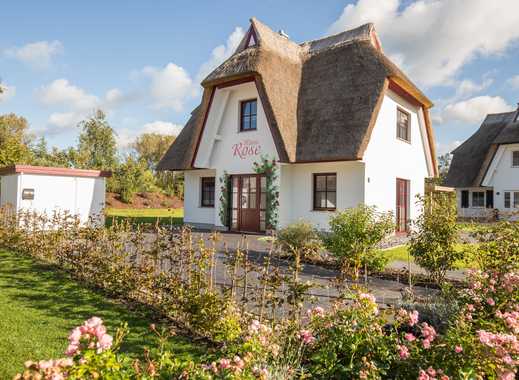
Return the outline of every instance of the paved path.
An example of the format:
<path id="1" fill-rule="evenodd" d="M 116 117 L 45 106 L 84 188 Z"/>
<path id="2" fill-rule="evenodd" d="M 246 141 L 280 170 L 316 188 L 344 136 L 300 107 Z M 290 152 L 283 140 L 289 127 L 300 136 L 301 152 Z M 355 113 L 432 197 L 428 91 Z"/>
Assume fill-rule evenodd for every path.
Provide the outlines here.
<path id="1" fill-rule="evenodd" d="M 224 233 L 221 240 L 217 244 L 216 248 L 218 252 L 216 270 L 216 282 L 229 284 L 229 279 L 225 269 L 224 263 L 225 257 L 224 252 L 226 247 L 231 251 L 239 247 L 243 249 L 246 245 L 248 247 L 249 259 L 257 262 L 261 262 L 268 252 L 270 244 L 262 236 L 250 235 L 244 235 L 229 233 Z M 333 286 L 331 286 L 331 281 L 337 277 L 339 271 L 312 264 L 304 264 L 300 279 L 303 281 L 310 281 L 318 285 L 309 292 L 319 298 L 319 303 L 327 303 L 327 299 L 338 297 L 338 290 Z M 399 282 L 372 277 L 368 277 L 368 289 L 376 296 L 378 303 L 394 305 L 401 301 L 403 292 L 406 290 L 407 286 Z M 277 259 L 272 263 L 282 271 L 289 271 L 290 262 L 286 260 Z M 414 287 L 415 295 L 424 297 L 433 294 L 434 290 L 418 287 Z M 210 234 L 205 233 L 195 233 L 195 239 L 202 238 L 208 242 Z M 258 283 L 256 276 L 252 274 L 250 280 L 251 287 Z M 362 280 L 361 285 L 365 285 Z M 353 285 L 352 282 L 347 285 Z"/>

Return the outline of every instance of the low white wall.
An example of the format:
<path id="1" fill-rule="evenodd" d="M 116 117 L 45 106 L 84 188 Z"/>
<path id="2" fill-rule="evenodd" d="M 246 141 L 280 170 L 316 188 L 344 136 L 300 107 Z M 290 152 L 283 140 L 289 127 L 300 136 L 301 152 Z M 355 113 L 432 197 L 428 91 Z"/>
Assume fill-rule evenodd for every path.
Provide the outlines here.
<path id="1" fill-rule="evenodd" d="M 186 171 L 184 177 L 184 222 L 188 224 L 204 227 L 204 225 L 211 228 L 215 223 L 216 207 L 201 207 L 201 177 L 216 177 L 216 170 L 193 170 L 191 171 Z M 218 197 L 215 190 L 215 206 L 219 205 Z M 219 189 L 218 178 L 215 178 L 215 188 Z"/>

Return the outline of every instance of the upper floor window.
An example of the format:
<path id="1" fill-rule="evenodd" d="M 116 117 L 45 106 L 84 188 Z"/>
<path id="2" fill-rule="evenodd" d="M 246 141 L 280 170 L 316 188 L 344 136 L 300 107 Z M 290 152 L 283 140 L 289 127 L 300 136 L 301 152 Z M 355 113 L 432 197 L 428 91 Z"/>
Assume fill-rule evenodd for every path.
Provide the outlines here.
<path id="1" fill-rule="evenodd" d="M 202 177 L 201 180 L 201 207 L 214 207 L 215 201 L 215 177 Z"/>
<path id="2" fill-rule="evenodd" d="M 326 173 L 324 174 L 314 174 L 314 210 L 327 210 L 332 211 L 336 209 L 336 173 Z"/>
<path id="3" fill-rule="evenodd" d="M 400 108 L 397 108 L 397 137 L 405 141 L 410 142 L 410 123 L 411 121 L 410 114 Z"/>
<path id="4" fill-rule="evenodd" d="M 515 167 L 519 167 L 519 151 L 513 151 L 512 154 L 512 166 Z"/>
<path id="5" fill-rule="evenodd" d="M 257 129 L 257 99 L 242 101 L 240 105 L 240 131 L 249 131 Z"/>

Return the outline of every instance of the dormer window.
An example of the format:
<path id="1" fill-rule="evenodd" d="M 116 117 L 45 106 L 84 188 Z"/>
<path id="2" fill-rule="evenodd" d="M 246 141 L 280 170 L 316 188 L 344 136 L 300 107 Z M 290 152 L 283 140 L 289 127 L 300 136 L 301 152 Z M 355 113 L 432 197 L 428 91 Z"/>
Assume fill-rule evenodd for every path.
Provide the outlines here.
<path id="1" fill-rule="evenodd" d="M 240 131 L 252 131 L 257 129 L 257 100 L 255 99 L 250 100 L 242 101 L 240 105 Z"/>
<path id="2" fill-rule="evenodd" d="M 512 154 L 512 167 L 519 167 L 519 151 L 513 151 Z"/>
<path id="3" fill-rule="evenodd" d="M 248 34 L 245 46 L 245 48 L 248 48 L 256 45 L 257 43 L 256 39 L 256 35 L 253 28 L 251 27 Z"/>
<path id="4" fill-rule="evenodd" d="M 410 125 L 411 121 L 410 114 L 402 109 L 401 108 L 397 108 L 397 138 L 403 140 L 407 142 L 410 142 Z"/>

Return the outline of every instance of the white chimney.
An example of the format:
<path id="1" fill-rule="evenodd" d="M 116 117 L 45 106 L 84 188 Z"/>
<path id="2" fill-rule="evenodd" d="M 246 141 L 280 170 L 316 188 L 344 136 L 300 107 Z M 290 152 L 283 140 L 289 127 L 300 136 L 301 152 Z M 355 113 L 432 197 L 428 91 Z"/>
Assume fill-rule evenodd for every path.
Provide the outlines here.
<path id="1" fill-rule="evenodd" d="M 289 37 L 283 29 L 280 29 L 278 32 L 278 34 L 287 39 L 289 39 Z"/>

